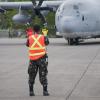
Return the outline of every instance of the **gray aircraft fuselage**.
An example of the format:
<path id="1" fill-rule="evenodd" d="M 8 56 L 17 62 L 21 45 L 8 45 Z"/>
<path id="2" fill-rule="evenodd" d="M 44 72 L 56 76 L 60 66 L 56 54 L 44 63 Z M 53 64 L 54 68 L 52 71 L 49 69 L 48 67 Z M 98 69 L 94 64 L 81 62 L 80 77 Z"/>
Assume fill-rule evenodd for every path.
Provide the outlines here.
<path id="1" fill-rule="evenodd" d="M 58 9 L 56 13 L 55 23 L 56 23 L 57 30 L 63 35 L 65 39 L 74 38 L 87 38 L 96 37 L 100 37 L 100 3 L 99 5 L 100 1 L 98 0 L 66 0 Z"/>

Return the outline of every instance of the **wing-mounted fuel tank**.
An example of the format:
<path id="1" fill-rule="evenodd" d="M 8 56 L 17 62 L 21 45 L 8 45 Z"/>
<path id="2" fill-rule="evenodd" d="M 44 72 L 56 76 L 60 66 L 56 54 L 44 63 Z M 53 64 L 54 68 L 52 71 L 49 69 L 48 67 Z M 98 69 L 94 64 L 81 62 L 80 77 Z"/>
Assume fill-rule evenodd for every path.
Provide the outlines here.
<path id="1" fill-rule="evenodd" d="M 15 23 L 23 23 L 24 24 L 31 21 L 31 16 L 30 16 L 26 14 L 22 14 L 18 13 L 19 14 L 14 15 L 12 19 L 14 22 Z"/>
<path id="2" fill-rule="evenodd" d="M 12 19 L 14 22 L 14 23 L 21 24 L 25 24 L 31 21 L 31 16 L 30 16 L 27 14 L 23 12 L 22 13 L 21 7 L 20 5 L 18 14 L 14 15 Z"/>

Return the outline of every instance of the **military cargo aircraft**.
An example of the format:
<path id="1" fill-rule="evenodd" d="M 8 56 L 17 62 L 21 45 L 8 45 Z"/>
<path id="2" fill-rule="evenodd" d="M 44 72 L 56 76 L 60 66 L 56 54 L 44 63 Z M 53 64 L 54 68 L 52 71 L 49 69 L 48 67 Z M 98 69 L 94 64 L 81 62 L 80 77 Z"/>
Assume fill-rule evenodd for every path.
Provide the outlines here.
<path id="1" fill-rule="evenodd" d="M 22 14 L 22 10 L 32 9 L 31 10 L 33 11 L 34 15 L 38 15 L 42 20 L 44 24 L 46 22 L 45 19 L 44 15 L 49 11 L 56 11 L 55 19 L 55 23 L 57 31 L 58 32 L 67 40 L 68 40 L 68 44 L 71 45 L 78 44 L 80 39 L 96 38 L 100 38 L 100 5 L 100 1 L 98 0 L 72 0 L 50 1 L 46 1 L 42 0 L 38 1 L 32 0 L 32 2 L 0 2 L 0 5 L 1 9 L 7 10 L 12 9 L 19 9 L 19 13 L 15 15 L 14 14 L 13 21 L 15 21 L 17 23 L 23 23 L 30 22 L 31 20 L 31 16 L 27 15 L 23 13 Z"/>

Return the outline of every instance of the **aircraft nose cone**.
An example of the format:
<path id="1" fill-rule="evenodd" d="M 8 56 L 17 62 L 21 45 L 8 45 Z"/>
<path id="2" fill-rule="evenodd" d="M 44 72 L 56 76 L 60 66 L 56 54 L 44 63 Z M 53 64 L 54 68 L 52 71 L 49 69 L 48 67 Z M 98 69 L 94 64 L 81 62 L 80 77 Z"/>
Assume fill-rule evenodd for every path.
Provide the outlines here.
<path id="1" fill-rule="evenodd" d="M 77 23 L 76 19 L 73 17 L 69 16 L 67 17 L 63 17 L 61 22 L 63 23 L 61 23 L 62 25 L 61 24 L 62 27 L 63 32 L 73 32 L 71 31 L 75 30 Z"/>

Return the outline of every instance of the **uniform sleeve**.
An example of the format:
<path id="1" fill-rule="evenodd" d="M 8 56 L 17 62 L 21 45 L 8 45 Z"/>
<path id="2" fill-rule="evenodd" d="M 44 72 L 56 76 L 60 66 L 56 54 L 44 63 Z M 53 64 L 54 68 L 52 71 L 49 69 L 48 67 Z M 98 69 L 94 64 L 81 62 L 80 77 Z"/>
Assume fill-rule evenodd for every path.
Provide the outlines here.
<path id="1" fill-rule="evenodd" d="M 29 39 L 27 39 L 26 44 L 27 47 L 29 47 Z"/>
<path id="2" fill-rule="evenodd" d="M 49 45 L 49 40 L 47 36 L 45 36 L 45 45 Z"/>

